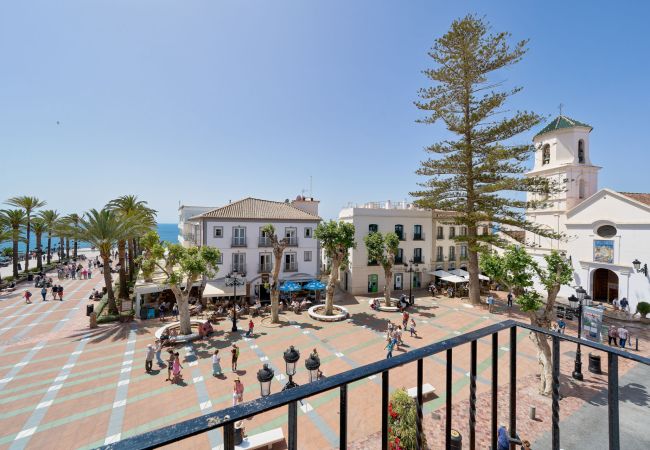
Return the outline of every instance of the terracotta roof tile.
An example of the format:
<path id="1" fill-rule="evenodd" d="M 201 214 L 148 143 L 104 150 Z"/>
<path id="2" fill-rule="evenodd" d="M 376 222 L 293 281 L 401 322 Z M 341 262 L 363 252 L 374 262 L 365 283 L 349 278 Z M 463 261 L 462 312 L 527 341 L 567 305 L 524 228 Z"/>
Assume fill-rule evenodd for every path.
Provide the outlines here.
<path id="1" fill-rule="evenodd" d="M 620 194 L 621 194 L 632 199 L 650 206 L 650 193 L 636 193 L 624 192 L 620 192 Z"/>
<path id="2" fill-rule="evenodd" d="M 306 220 L 319 221 L 320 217 L 303 211 L 288 203 L 265 200 L 248 197 L 197 216 L 203 218 L 251 219 L 278 220 Z"/>

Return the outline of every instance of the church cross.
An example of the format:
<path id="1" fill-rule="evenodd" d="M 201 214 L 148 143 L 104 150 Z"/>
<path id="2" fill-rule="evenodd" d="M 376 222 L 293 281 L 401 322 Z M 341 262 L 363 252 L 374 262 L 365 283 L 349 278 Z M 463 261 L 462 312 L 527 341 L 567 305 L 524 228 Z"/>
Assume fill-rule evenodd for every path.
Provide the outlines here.
<path id="1" fill-rule="evenodd" d="M 562 116 L 562 113 L 564 105 L 563 103 L 560 103 L 558 107 L 559 107 L 559 115 Z"/>

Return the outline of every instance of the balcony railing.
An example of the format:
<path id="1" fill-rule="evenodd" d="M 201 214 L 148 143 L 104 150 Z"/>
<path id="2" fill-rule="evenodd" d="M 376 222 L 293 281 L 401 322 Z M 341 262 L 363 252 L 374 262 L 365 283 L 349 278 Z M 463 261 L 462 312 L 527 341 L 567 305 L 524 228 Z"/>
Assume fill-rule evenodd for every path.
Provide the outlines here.
<path id="1" fill-rule="evenodd" d="M 234 247 L 246 247 L 247 245 L 246 239 L 247 238 L 243 237 L 244 238 L 238 237 L 239 238 L 233 237 L 231 241 L 231 246 Z"/>
<path id="2" fill-rule="evenodd" d="M 438 262 L 442 262 L 444 261 L 444 257 L 441 255 L 437 255 L 435 261 Z"/>
<path id="3" fill-rule="evenodd" d="M 246 267 L 245 263 L 243 264 L 231 264 L 231 272 L 237 272 L 237 273 L 245 275 L 246 273 Z"/>
<path id="4" fill-rule="evenodd" d="M 287 239 L 288 243 L 288 246 L 298 246 L 298 238 L 295 236 L 291 236 L 293 237 L 288 237 L 284 238 Z"/>
<path id="5" fill-rule="evenodd" d="M 499 373 L 499 331 L 509 333 L 508 395 L 508 429 L 511 445 L 518 442 L 517 431 L 517 328 L 523 328 L 549 336 L 552 340 L 552 398 L 551 433 L 553 450 L 560 450 L 560 341 L 578 343 L 607 354 L 608 402 L 608 437 L 610 449 L 620 449 L 618 357 L 650 365 L 650 358 L 628 353 L 623 350 L 561 334 L 511 320 L 508 320 L 403 353 L 393 358 L 384 359 L 312 382 L 245 403 L 207 414 L 126 439 L 103 447 L 105 449 L 128 449 L 155 448 L 170 444 L 221 427 L 223 434 L 223 450 L 234 450 L 235 423 L 265 412 L 288 406 L 288 449 L 296 450 L 298 433 L 297 404 L 304 399 L 335 389 L 339 389 L 339 446 L 342 450 L 348 447 L 347 433 L 348 419 L 348 388 L 350 384 L 374 375 L 381 375 L 382 394 L 377 406 L 382 410 L 381 429 L 381 449 L 388 449 L 388 424 L 389 382 L 390 370 L 411 363 L 416 363 L 416 375 L 417 383 L 415 400 L 417 407 L 416 428 L 417 448 L 423 448 L 423 404 L 424 360 L 430 356 L 442 353 L 446 354 L 445 413 L 445 448 L 452 448 L 451 434 L 453 423 L 452 405 L 453 395 L 453 350 L 465 344 L 470 344 L 468 449 L 477 448 L 476 435 L 478 340 L 491 336 L 491 420 L 487 429 L 490 434 L 491 448 L 497 449 L 497 430 L 499 423 L 498 379 Z M 369 403 L 377 400 L 366 398 Z M 461 349 L 460 353 L 463 357 L 466 353 Z"/>
<path id="6" fill-rule="evenodd" d="M 264 264 L 259 264 L 258 267 L 258 273 L 269 273 L 272 271 L 273 265 L 272 263 L 268 263 Z"/>
<path id="7" fill-rule="evenodd" d="M 298 271 L 298 267 L 297 263 L 285 263 L 284 266 L 284 271 L 287 272 L 296 272 Z"/>
<path id="8" fill-rule="evenodd" d="M 400 241 L 406 241 L 407 239 L 407 234 L 404 232 L 398 233 L 400 232 L 395 232 L 397 235 Z"/>
<path id="9" fill-rule="evenodd" d="M 421 257 L 413 257 L 413 263 L 420 264 L 424 263 L 423 262 L 423 258 Z"/>
<path id="10" fill-rule="evenodd" d="M 394 264 L 403 264 L 404 262 L 403 257 L 397 257 L 396 255 L 394 262 Z"/>
<path id="11" fill-rule="evenodd" d="M 268 237 L 260 236 L 258 242 L 258 246 L 261 247 L 271 247 L 272 245 L 271 239 Z"/>
<path id="12" fill-rule="evenodd" d="M 413 236 L 413 240 L 418 241 L 425 240 L 424 233 L 414 233 Z"/>

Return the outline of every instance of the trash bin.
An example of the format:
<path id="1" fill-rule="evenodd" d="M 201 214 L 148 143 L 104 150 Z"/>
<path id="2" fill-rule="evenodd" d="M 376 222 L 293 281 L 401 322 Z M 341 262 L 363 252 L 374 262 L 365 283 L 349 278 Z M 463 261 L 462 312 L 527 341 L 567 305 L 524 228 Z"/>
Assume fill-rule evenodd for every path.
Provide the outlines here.
<path id="1" fill-rule="evenodd" d="M 601 359 L 600 355 L 589 353 L 589 363 L 588 370 L 593 373 L 597 374 L 601 374 L 602 373 L 601 366 Z"/>
<path id="2" fill-rule="evenodd" d="M 29 273 L 27 277 L 27 281 L 33 281 L 34 277 L 32 273 Z"/>
<path id="3" fill-rule="evenodd" d="M 462 450 L 462 436 L 458 430 L 452 429 L 450 435 L 451 433 L 451 443 L 450 448 L 453 450 Z"/>
<path id="4" fill-rule="evenodd" d="M 93 313 L 94 309 L 94 304 L 90 303 L 91 304 L 87 304 L 86 309 L 86 315 L 89 316 Z"/>

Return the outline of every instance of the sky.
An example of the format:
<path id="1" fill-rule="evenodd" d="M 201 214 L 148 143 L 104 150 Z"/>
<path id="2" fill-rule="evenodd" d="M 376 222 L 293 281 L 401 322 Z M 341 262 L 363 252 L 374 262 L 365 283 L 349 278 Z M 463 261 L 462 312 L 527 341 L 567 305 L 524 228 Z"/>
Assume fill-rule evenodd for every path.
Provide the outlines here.
<path id="1" fill-rule="evenodd" d="M 422 115 L 413 104 L 419 89 L 431 85 L 421 71 L 434 65 L 427 51 L 455 19 L 472 12 L 487 19 L 495 31 L 511 31 L 513 40 L 530 39 L 528 54 L 521 63 L 495 75 L 509 85 L 525 88 L 507 104 L 511 110 L 527 109 L 553 118 L 562 102 L 565 115 L 594 126 L 589 144 L 592 162 L 601 167 L 599 186 L 623 191 L 650 192 L 648 146 L 645 133 L 650 122 L 648 2 L 534 1 L 260 0 L 110 0 L 5 1 L 0 8 L 0 200 L 17 195 L 33 195 L 47 200 L 49 207 L 67 213 L 102 207 L 110 198 L 134 193 L 158 211 L 158 222 L 176 222 L 178 203 L 217 206 L 249 196 L 280 201 L 311 192 L 320 202 L 320 216 L 333 219 L 347 203 L 406 199 L 422 179 L 413 173 L 427 156 L 422 149 L 446 136 L 442 126 L 415 123 Z M 521 135 L 520 142 L 529 142 L 537 129 Z"/>

